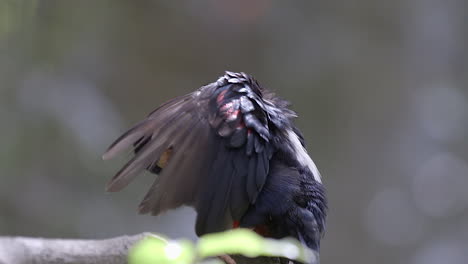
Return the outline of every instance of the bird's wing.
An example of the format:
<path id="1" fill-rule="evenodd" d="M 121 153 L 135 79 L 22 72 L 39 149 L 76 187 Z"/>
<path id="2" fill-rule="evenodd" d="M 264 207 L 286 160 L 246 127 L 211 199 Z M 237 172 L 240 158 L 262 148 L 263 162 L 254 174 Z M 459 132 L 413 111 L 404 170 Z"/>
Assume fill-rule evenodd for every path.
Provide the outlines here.
<path id="1" fill-rule="evenodd" d="M 133 145 L 135 149 L 135 155 L 111 180 L 107 186 L 107 191 L 119 191 L 131 182 L 136 176 L 146 169 L 155 172 L 154 168 L 164 167 L 139 206 L 140 212 L 156 214 L 185 204 L 195 207 L 198 214 L 197 218 L 196 231 L 199 235 L 223 230 L 231 226 L 233 220 L 239 220 L 250 204 L 254 203 L 265 182 L 269 169 L 269 162 L 275 150 L 270 142 L 275 124 L 269 121 L 271 116 L 278 113 L 272 104 L 265 101 L 256 81 L 246 74 L 228 72 L 216 82 L 203 87 L 192 93 L 172 100 L 161 106 L 115 141 L 103 156 L 104 159 L 111 158 L 121 151 Z"/>

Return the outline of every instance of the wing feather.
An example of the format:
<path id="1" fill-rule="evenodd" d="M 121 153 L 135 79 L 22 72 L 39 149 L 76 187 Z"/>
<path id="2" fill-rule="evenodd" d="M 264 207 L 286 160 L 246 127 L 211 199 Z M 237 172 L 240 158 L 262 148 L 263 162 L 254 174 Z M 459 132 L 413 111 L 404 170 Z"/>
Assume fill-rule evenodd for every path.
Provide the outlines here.
<path id="1" fill-rule="evenodd" d="M 115 142 L 111 144 L 102 157 L 105 161 L 112 158 L 125 149 L 144 136 L 151 128 L 148 123 L 148 120 L 143 120 L 137 124 L 125 133 L 118 138 Z"/>
<path id="2" fill-rule="evenodd" d="M 257 163 L 258 157 L 256 154 L 251 156 L 249 160 L 248 165 L 247 183 L 246 188 L 248 195 L 250 201 L 255 201 L 256 199 L 257 194 L 256 173 Z"/>
<path id="3" fill-rule="evenodd" d="M 180 113 L 178 111 L 190 97 L 188 93 L 188 95 L 183 96 L 173 99 L 159 107 L 150 114 L 148 118 L 138 123 L 122 135 L 111 144 L 103 155 L 104 160 L 110 159 L 114 157 L 118 154 L 125 149 L 129 147 L 136 142 L 142 137 L 150 133 L 155 133 L 154 129 L 165 124 L 162 122 L 168 123 L 174 120 L 176 120 Z M 159 113 L 156 116 L 155 113 Z"/>
<path id="4" fill-rule="evenodd" d="M 205 182 L 203 189 L 199 196 L 196 206 L 197 213 L 196 230 L 197 236 L 206 233 L 216 232 L 228 228 L 232 222 L 232 217 L 228 209 L 232 183 L 235 176 L 235 171 L 232 166 L 233 151 L 225 151 L 225 147 L 220 144 L 216 159 L 210 171 L 208 182 Z"/>
<path id="5" fill-rule="evenodd" d="M 128 147 L 134 147 L 135 155 L 110 181 L 107 186 L 108 191 L 117 191 L 125 187 L 141 172 L 145 169 L 158 175 L 139 206 L 140 213 L 158 214 L 163 211 L 183 205 L 194 206 L 197 212 L 196 232 L 200 235 L 206 233 L 224 230 L 235 220 L 240 220 L 250 205 L 254 204 L 265 183 L 269 170 L 270 159 L 275 151 L 272 139 L 276 125 L 268 119 L 270 114 L 282 113 L 273 108 L 272 104 L 264 101 L 261 89 L 253 78 L 243 73 L 226 72 L 220 79 L 189 94 L 171 100 L 156 109 L 144 120 L 136 125 L 116 140 L 103 155 L 104 160 L 113 157 Z M 168 156 L 164 166 L 160 167 L 160 160 L 163 153 Z"/>
<path id="6" fill-rule="evenodd" d="M 242 150 L 237 150 L 236 154 L 232 160 L 234 169 L 236 173 L 235 178 L 235 182 L 234 180 L 231 187 L 230 204 L 230 210 L 233 220 L 240 221 L 241 218 L 245 213 L 250 203 L 249 197 L 246 189 L 247 173 L 248 172 L 246 164 L 248 163 L 249 157 L 245 155 L 244 151 Z"/>
<path id="7" fill-rule="evenodd" d="M 257 155 L 258 159 L 256 172 L 255 176 L 257 192 L 262 189 L 263 186 L 266 180 L 267 175 L 269 171 L 269 161 L 266 156 L 267 156 L 266 153 L 261 153 Z"/>
<path id="8" fill-rule="evenodd" d="M 211 156 L 206 149 L 207 135 L 206 127 L 199 122 L 194 123 L 186 137 L 177 144 L 173 144 L 173 149 L 170 160 L 158 178 L 156 178 L 155 188 L 149 191 L 147 195 L 140 205 L 141 212 L 150 212 L 155 215 L 163 211 L 188 203 L 194 199 L 196 187 L 198 181 L 203 181 L 204 173 L 204 169 L 207 157 L 203 156 L 199 158 L 201 152 L 205 151 L 206 154 Z"/>
<path id="9" fill-rule="evenodd" d="M 164 130 L 156 137 L 155 137 L 139 150 L 138 154 L 133 157 L 111 180 L 107 185 L 107 190 L 112 192 L 120 190 L 126 186 L 140 173 L 148 167 L 154 162 L 154 157 L 160 157 L 163 152 L 166 151 L 170 144 L 185 136 L 190 132 L 188 128 L 184 129 L 184 133 L 179 133 L 178 136 L 171 138 L 177 130 L 182 129 L 186 120 L 189 118 L 185 115 L 180 118 L 176 123 Z M 159 132 L 160 128 L 155 131 Z"/>

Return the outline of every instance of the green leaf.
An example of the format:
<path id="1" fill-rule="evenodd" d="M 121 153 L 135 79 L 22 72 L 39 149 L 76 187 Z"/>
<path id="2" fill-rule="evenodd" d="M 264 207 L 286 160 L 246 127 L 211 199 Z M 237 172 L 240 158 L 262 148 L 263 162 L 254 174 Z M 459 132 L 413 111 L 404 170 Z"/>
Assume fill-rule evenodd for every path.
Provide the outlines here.
<path id="1" fill-rule="evenodd" d="M 247 229 L 237 229 L 224 232 L 204 235 L 199 240 L 196 246 L 190 240 L 185 240 L 167 241 L 160 237 L 149 237 L 144 239 L 135 245 L 131 250 L 129 256 L 129 264 L 189 264 L 199 260 L 222 255 L 243 255 L 247 257 L 269 256 L 282 257 L 307 263 L 315 263 L 318 259 L 318 255 L 294 239 L 288 238 L 279 240 L 264 238 L 252 231 Z M 216 260 L 204 261 L 203 264 L 211 261 L 220 262 Z"/>
<path id="2" fill-rule="evenodd" d="M 225 232 L 212 234 L 208 234 L 200 238 L 197 249 L 199 256 L 203 258 L 217 256 L 224 254 L 240 254 L 248 257 L 269 256 L 284 257 L 289 259 L 296 260 L 307 263 L 315 263 L 318 259 L 317 254 L 296 240 L 291 238 L 287 238 L 279 240 L 265 238 L 248 229 L 235 229 Z"/>
<path id="3" fill-rule="evenodd" d="M 192 263 L 195 258 L 195 252 L 193 243 L 189 240 L 171 241 L 166 241 L 166 240 L 156 236 L 152 236 L 144 239 L 137 243 L 129 252 L 129 264 L 170 264 L 185 264 Z"/>

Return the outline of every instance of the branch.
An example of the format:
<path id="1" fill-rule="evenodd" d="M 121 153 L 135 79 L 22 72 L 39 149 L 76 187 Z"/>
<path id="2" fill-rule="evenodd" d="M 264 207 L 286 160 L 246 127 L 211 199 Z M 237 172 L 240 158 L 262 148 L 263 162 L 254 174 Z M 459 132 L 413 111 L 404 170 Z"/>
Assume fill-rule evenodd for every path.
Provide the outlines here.
<path id="1" fill-rule="evenodd" d="M 168 242 L 164 239 L 154 234 L 147 232 L 131 236 L 122 236 L 109 239 L 99 240 L 63 239 L 32 238 L 30 237 L 0 237 L 0 264 L 6 263 L 11 264 L 24 264 L 28 263 L 39 264 L 69 264 L 73 263 L 88 264 L 127 264 L 129 249 L 138 242 L 144 238 L 155 238 L 144 242 L 162 242 L 165 246 Z M 198 249 L 204 248 L 204 254 L 208 256 L 214 252 L 209 253 L 214 249 L 219 250 L 213 247 L 213 243 L 216 242 L 215 246 L 222 244 L 229 245 L 223 249 L 236 248 L 240 250 L 246 242 L 249 242 L 246 231 L 238 230 L 234 232 L 205 235 L 203 246 L 199 245 Z M 219 258 L 228 264 L 236 263 L 241 264 L 273 264 L 288 263 L 288 261 L 284 262 L 278 257 L 267 257 L 249 258 L 238 255 L 231 255 L 231 257 L 224 255 Z M 159 252 L 161 248 L 147 243 L 150 247 L 140 252 L 154 256 L 164 257 L 167 251 Z M 276 247 L 288 244 L 280 244 L 290 242 L 276 242 L 266 239 L 259 242 L 270 241 L 269 247 L 275 247 L 274 243 L 279 243 Z M 241 235 L 244 242 L 234 241 L 232 239 L 236 239 L 233 234 Z M 208 263 L 220 263 L 220 261 L 215 262 L 205 262 Z M 139 263 L 142 261 L 133 261 L 133 263 Z M 150 260 L 144 263 L 155 262 Z M 210 256 L 216 256 L 216 254 Z"/>
<path id="2" fill-rule="evenodd" d="M 127 263 L 127 257 L 129 248 L 138 241 L 145 237 L 154 235 L 150 233 L 142 233 L 131 236 L 122 236 L 114 238 L 101 240 L 58 239 L 35 238 L 25 237 L 0 237 L 0 263 L 17 264 L 29 263 L 40 264 L 66 264 L 70 263 L 95 264 L 123 264 Z"/>

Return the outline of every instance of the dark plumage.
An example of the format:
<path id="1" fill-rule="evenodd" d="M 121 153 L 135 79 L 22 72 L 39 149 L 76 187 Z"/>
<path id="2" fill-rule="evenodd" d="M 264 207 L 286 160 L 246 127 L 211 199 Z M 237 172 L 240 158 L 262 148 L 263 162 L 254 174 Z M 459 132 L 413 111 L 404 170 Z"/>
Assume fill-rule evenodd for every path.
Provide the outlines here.
<path id="1" fill-rule="evenodd" d="M 268 236 L 279 238 L 290 236 L 297 238 L 311 249 L 318 251 L 321 237 L 324 231 L 327 204 L 324 191 L 318 170 L 306 152 L 302 135 L 291 121 L 297 115 L 287 108 L 288 104 L 260 86 L 252 77 L 244 73 L 227 72 L 215 82 L 202 87 L 192 93 L 173 99 L 162 105 L 116 140 L 103 155 L 103 159 L 109 159 L 128 147 L 133 147 L 135 155 L 107 184 L 107 191 L 119 191 L 131 182 L 137 175 L 146 170 L 158 175 L 140 205 L 139 212 L 156 215 L 166 210 L 185 205 L 193 206 L 197 212 L 196 231 L 198 235 L 230 229 L 234 224 L 251 228 L 261 227 L 267 230 Z"/>

